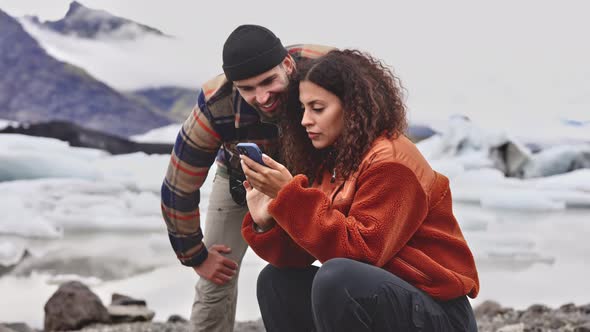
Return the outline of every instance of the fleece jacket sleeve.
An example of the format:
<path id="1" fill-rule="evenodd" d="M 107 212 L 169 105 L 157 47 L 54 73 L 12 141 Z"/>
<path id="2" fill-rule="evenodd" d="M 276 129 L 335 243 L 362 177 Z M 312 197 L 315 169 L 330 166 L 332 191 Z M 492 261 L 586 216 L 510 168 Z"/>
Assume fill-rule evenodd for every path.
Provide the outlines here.
<path id="1" fill-rule="evenodd" d="M 289 236 L 280 226 L 276 225 L 266 232 L 258 233 L 254 231 L 253 220 L 249 212 L 248 212 L 243 221 L 242 228 L 242 235 L 246 241 L 257 255 L 271 264 L 279 268 L 290 267 L 306 267 L 313 263 L 316 259 L 293 241 Z"/>
<path id="2" fill-rule="evenodd" d="M 381 267 L 392 258 L 409 240 L 424 220 L 428 211 L 427 197 L 415 174 L 406 166 L 393 162 L 381 162 L 369 167 L 358 176 L 357 187 L 349 212 L 345 215 L 333 207 L 327 195 L 316 188 L 307 188 L 308 184 L 305 176 L 298 175 L 280 191 L 277 197 L 269 206 L 269 211 L 280 227 L 299 246 L 322 262 L 335 257 L 345 257 L 369 263 Z"/>

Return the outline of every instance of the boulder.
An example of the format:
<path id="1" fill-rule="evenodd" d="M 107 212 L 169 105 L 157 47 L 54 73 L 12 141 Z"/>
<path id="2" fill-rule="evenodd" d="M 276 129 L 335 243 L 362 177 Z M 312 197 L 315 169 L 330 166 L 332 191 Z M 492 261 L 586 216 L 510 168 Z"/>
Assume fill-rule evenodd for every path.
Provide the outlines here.
<path id="1" fill-rule="evenodd" d="M 144 322 L 151 321 L 155 315 L 155 312 L 149 309 L 145 306 L 135 305 L 109 305 L 107 309 L 111 319 L 114 323 L 131 322 Z"/>
<path id="2" fill-rule="evenodd" d="M 484 316 L 488 316 L 492 317 L 505 312 L 505 309 L 501 307 L 501 305 L 494 301 L 488 300 L 483 302 L 474 309 L 474 311 L 476 318 L 480 318 Z"/>
<path id="3" fill-rule="evenodd" d="M 129 305 L 146 306 L 146 302 L 145 300 L 135 299 L 131 297 L 122 294 L 114 293 L 113 293 L 111 297 L 111 305 Z"/>
<path id="4" fill-rule="evenodd" d="M 111 319 L 107 310 L 102 303 L 99 297 L 95 294 L 85 285 L 77 281 L 73 281 L 62 284 L 46 303 L 44 309 L 45 313 L 44 330 L 49 331 L 78 330 L 88 325 L 95 323 L 110 323 Z"/>
<path id="5" fill-rule="evenodd" d="M 131 322 L 144 322 L 151 321 L 155 315 L 155 312 L 147 308 L 145 300 L 137 299 L 121 294 L 113 293 L 111 299 L 111 303 L 107 308 L 112 321 L 116 323 Z"/>
<path id="6" fill-rule="evenodd" d="M 584 324 L 575 328 L 574 331 L 575 332 L 590 332 L 590 322 L 588 322 Z"/>
<path id="7" fill-rule="evenodd" d="M 175 314 L 170 316 L 169 317 L 167 321 L 167 322 L 172 323 L 184 323 L 189 322 L 185 318 L 179 315 Z"/>

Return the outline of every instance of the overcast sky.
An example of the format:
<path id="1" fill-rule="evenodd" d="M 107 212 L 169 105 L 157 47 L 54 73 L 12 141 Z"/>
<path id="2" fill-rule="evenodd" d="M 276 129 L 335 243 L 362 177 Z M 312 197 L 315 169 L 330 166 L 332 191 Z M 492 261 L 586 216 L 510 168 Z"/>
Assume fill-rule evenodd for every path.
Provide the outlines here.
<path id="1" fill-rule="evenodd" d="M 435 58 L 438 53 L 451 53 L 456 57 L 461 57 L 454 50 L 468 51 L 463 56 L 505 53 L 511 51 L 533 52 L 555 47 L 565 47 L 564 51 L 572 51 L 586 43 L 590 28 L 590 21 L 586 18 L 590 10 L 590 2 L 583 0 L 576 1 L 510 0 L 481 1 L 463 0 L 429 1 L 357 1 L 351 2 L 327 0 L 279 1 L 255 1 L 133 0 L 80 0 L 82 4 L 92 8 L 104 9 L 116 15 L 123 16 L 160 29 L 166 33 L 182 37 L 213 48 L 205 52 L 219 52 L 224 39 L 235 26 L 244 23 L 255 23 L 268 26 L 287 44 L 304 42 L 311 43 L 334 44 L 340 47 L 356 47 L 371 51 L 395 64 L 398 55 L 407 54 L 406 49 L 428 51 L 429 55 L 412 52 L 414 57 Z M 39 15 L 43 19 L 59 19 L 66 13 L 70 0 L 0 0 L 0 7 L 14 16 L 29 14 Z M 589 46 L 583 45 L 587 54 Z"/>
<path id="2" fill-rule="evenodd" d="M 195 66 L 207 66 L 211 72 L 221 72 L 221 49 L 226 36 L 239 24 L 254 23 L 267 26 L 281 38 L 284 44 L 313 43 L 332 45 L 342 48 L 356 48 L 370 52 L 392 66 L 407 88 L 411 105 L 414 109 L 429 108 L 431 112 L 434 105 L 456 106 L 465 110 L 482 106 L 488 114 L 497 108 L 506 109 L 505 105 L 522 110 L 526 116 L 576 109 L 575 114 L 590 114 L 590 44 L 587 39 L 590 32 L 590 1 L 497 0 L 491 1 L 457 0 L 433 1 L 340 1 L 328 0 L 276 1 L 112 0 L 79 0 L 87 7 L 103 10 L 152 26 L 181 39 L 195 50 Z M 64 16 L 70 2 L 65 0 L 0 0 L 0 8 L 15 16 L 30 14 L 38 15 L 43 20 L 55 20 Z"/>

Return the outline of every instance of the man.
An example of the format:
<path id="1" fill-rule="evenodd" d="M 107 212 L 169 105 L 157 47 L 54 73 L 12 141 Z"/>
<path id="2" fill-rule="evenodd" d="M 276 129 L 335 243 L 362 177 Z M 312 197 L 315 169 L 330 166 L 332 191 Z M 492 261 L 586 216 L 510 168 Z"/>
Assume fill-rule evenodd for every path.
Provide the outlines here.
<path id="1" fill-rule="evenodd" d="M 183 125 L 176 141 L 162 189 L 162 210 L 172 246 L 182 264 L 192 267 L 200 277 L 196 286 L 196 293 L 191 318 L 197 331 L 232 331 L 235 318 L 239 266 L 247 248 L 247 243 L 241 238 L 241 222 L 247 210 L 245 203 L 245 191 L 242 185 L 243 176 L 235 146 L 239 142 L 256 142 L 268 155 L 277 156 L 278 130 L 275 123 L 286 110 L 289 79 L 300 59 L 319 57 L 333 48 L 314 45 L 298 45 L 285 48 L 279 39 L 268 29 L 255 25 L 242 25 L 235 29 L 226 40 L 223 49 L 223 74 L 204 84 L 198 98 L 197 104 Z M 210 167 L 215 160 L 218 167 L 215 176 L 208 209 L 204 237 L 201 229 L 198 205 L 200 198 L 199 190 L 204 181 Z"/>

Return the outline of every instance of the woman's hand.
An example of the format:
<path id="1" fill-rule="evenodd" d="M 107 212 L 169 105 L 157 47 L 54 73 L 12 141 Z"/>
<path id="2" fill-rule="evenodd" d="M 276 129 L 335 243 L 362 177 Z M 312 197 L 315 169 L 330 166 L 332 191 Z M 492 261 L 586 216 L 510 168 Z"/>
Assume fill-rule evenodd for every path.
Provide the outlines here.
<path id="1" fill-rule="evenodd" d="M 277 194 L 285 185 L 291 181 L 293 177 L 289 171 L 281 164 L 275 161 L 264 153 L 263 156 L 263 161 L 266 166 L 261 165 L 244 155 L 240 155 L 242 168 L 249 184 L 257 190 L 272 198 L 276 198 Z"/>
<path id="2" fill-rule="evenodd" d="M 259 191 L 254 188 L 245 180 L 243 184 L 246 190 L 246 197 L 249 210 L 253 220 L 261 229 L 269 229 L 276 223 L 272 216 L 268 212 L 268 207 L 272 199 L 266 195 Z"/>

